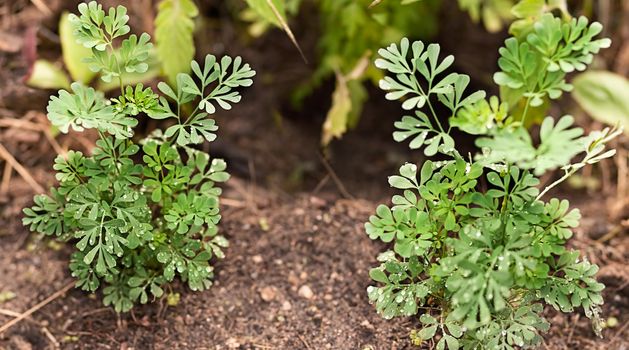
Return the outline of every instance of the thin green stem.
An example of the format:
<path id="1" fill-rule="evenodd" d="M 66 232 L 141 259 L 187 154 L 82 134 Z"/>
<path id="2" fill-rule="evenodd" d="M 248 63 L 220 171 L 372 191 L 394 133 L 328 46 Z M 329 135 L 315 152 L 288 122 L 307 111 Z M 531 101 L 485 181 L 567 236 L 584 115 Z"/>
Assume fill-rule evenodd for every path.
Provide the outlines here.
<path id="1" fill-rule="evenodd" d="M 418 92 L 419 91 L 422 96 L 424 96 L 434 119 L 438 126 L 438 127 L 442 133 L 446 133 L 445 132 L 431 103 L 429 94 L 426 94 L 421 86 L 418 81 L 415 75 L 410 75 L 411 80 L 415 86 Z"/>
<path id="2" fill-rule="evenodd" d="M 438 126 L 442 133 L 445 133 L 445 131 L 441 124 L 437 115 L 434 110 L 429 98 L 429 96 L 426 96 L 426 101 L 433 116 Z"/>
<path id="3" fill-rule="evenodd" d="M 522 115 L 521 122 L 523 126 L 526 120 L 527 114 L 529 109 L 531 98 L 530 94 L 526 101 L 526 104 Z"/>
<path id="4" fill-rule="evenodd" d="M 124 87 L 122 79 L 122 72 L 119 66 L 117 56 L 115 53 L 115 49 L 113 46 L 113 38 L 111 38 L 107 45 L 110 49 L 109 53 L 110 53 L 114 60 L 114 63 L 117 70 L 120 90 L 121 95 L 120 96 L 120 101 L 124 107 L 125 102 L 124 91 Z"/>
<path id="5" fill-rule="evenodd" d="M 579 169 L 575 167 L 571 167 L 571 169 L 570 170 L 566 170 L 564 175 L 559 179 L 554 182 L 545 188 L 536 198 L 536 200 L 540 200 L 547 192 L 561 183 L 567 179 L 575 173 Z"/>

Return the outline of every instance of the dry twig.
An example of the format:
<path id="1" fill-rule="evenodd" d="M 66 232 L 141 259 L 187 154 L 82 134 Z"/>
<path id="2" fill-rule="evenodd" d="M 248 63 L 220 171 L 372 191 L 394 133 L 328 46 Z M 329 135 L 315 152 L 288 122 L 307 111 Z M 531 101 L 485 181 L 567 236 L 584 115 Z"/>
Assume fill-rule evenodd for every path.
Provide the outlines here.
<path id="1" fill-rule="evenodd" d="M 31 1 L 36 8 L 44 14 L 44 15 L 49 16 L 53 14 L 52 10 L 49 8 L 43 0 L 31 0 Z"/>
<path id="2" fill-rule="evenodd" d="M 0 142 L 0 158 L 2 158 L 13 167 L 24 180 L 30 185 L 32 189 L 38 193 L 42 193 L 46 191 L 31 175 L 26 168 L 25 169 Z"/>
<path id="3" fill-rule="evenodd" d="M 1 334 L 13 326 L 32 314 L 64 294 L 69 290 L 75 286 L 75 282 L 72 281 L 56 292 L 41 302 L 37 304 L 14 319 L 4 324 L 0 329 L 0 334 Z"/>
<path id="4" fill-rule="evenodd" d="M 327 160 L 325 158 L 323 155 L 319 154 L 322 163 L 335 183 L 339 191 L 345 198 L 354 199 L 354 196 L 350 194 Z"/>

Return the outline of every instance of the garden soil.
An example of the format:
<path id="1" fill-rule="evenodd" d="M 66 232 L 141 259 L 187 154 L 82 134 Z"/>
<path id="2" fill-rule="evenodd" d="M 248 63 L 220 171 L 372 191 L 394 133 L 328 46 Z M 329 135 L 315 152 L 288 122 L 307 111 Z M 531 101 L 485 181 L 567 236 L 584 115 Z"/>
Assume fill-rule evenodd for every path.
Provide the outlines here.
<path id="1" fill-rule="evenodd" d="M 231 241 L 225 259 L 215 262 L 215 283 L 208 291 L 192 292 L 179 282 L 166 290 L 167 297 L 133 309 L 131 313 L 119 314 L 102 305 L 100 292 L 92 295 L 73 289 L 65 293 L 56 293 L 73 281 L 66 266 L 73 247 L 31 235 L 21 224 L 21 208 L 30 204 L 34 190 L 19 174 L 3 175 L 0 185 L 0 327 L 49 297 L 57 296 L 0 336 L 1 350 L 58 349 L 208 349 L 349 350 L 420 349 L 409 344 L 409 331 L 419 326 L 417 318 L 381 319 L 367 299 L 368 270 L 377 264 L 376 256 L 388 246 L 369 240 L 362 226 L 378 204 L 389 200 L 391 193 L 385 178 L 406 161 L 422 162 L 421 155 L 391 141 L 392 123 L 402 115 L 397 103 L 385 102 L 382 94 L 373 89 L 358 127 L 323 151 L 320 147 L 319 137 L 334 82 L 327 82 L 298 108 L 287 102 L 296 84 L 307 79 L 315 66 L 304 64 L 296 50 L 279 30 L 244 46 L 240 33 L 215 1 L 200 1 L 203 11 L 214 15 L 197 42 L 198 52 L 240 54 L 259 72 L 254 86 L 243 94 L 243 102 L 227 113 L 216 113 L 220 137 L 206 151 L 226 159 L 233 177 L 225 186 L 220 230 Z M 61 9 L 73 9 L 75 2 L 46 1 L 55 15 L 46 17 L 33 5 L 39 1 L 18 0 L 0 4 L 0 31 L 13 34 L 25 49 L 0 54 L 0 142 L 44 189 L 55 183 L 51 167 L 57 148 L 89 152 L 94 143 L 95 134 L 61 135 L 51 142 L 44 113 L 49 91 L 30 89 L 23 85 L 36 40 L 38 56 L 56 60 L 60 56 L 53 32 Z M 603 316 L 608 326 L 603 331 L 603 340 L 596 337 L 582 311 L 566 316 L 548 307 L 544 314 L 552 326 L 539 349 L 558 350 L 629 350 L 629 236 L 627 232 L 629 212 L 615 206 L 612 175 L 606 174 L 599 190 L 590 192 L 563 187 L 554 195 L 570 197 L 572 206 L 582 208 L 583 220 L 569 244 L 601 267 L 598 278 L 605 284 Z M 496 55 L 476 61 L 470 60 L 479 52 L 446 35 L 438 40 L 444 43 L 444 49 L 457 55 L 458 69 L 489 77 Z M 506 33 L 490 36 L 461 16 L 454 22 L 476 44 L 481 36 L 487 52 L 495 53 Z M 316 57 L 316 24 L 304 17 L 295 32 L 307 57 Z M 151 27 L 136 13 L 151 13 L 145 7 L 150 1 L 114 1 L 129 5 L 133 27 Z M 163 125 L 142 121 L 146 133 Z M 27 30 L 34 25 L 39 26 L 39 34 Z M 474 82 L 478 88 L 485 88 L 486 82 Z M 471 143 L 457 137 L 458 144 Z M 235 43 L 228 49 L 222 43 Z"/>

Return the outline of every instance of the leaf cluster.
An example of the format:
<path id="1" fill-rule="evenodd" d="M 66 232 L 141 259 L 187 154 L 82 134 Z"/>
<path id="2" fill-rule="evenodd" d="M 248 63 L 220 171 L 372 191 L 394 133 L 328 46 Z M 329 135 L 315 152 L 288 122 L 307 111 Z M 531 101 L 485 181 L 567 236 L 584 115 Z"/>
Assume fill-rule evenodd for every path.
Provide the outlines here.
<path id="1" fill-rule="evenodd" d="M 609 38 L 595 39 L 602 30 L 602 25 L 597 22 L 590 23 L 586 17 L 573 18 L 567 21 L 557 17 L 550 13 L 544 13 L 531 25 L 527 28 L 520 28 L 519 37 L 513 37 L 506 40 L 504 46 L 499 50 L 500 56 L 498 63 L 500 71 L 494 74 L 494 80 L 501 88 L 501 96 L 515 107 L 519 100 L 525 100 L 525 110 L 518 112 L 526 116 L 526 107 L 541 107 L 548 99 L 555 100 L 562 96 L 563 92 L 570 92 L 574 87 L 566 81 L 566 74 L 576 71 L 584 71 L 599 51 L 610 46 L 611 42 Z"/>
<path id="2" fill-rule="evenodd" d="M 61 90 L 58 95 L 51 97 L 48 107 L 48 119 L 63 133 L 93 129 L 100 135 L 90 155 L 75 151 L 56 157 L 54 167 L 59 185 L 47 194 L 36 195 L 33 207 L 24 209 L 23 223 L 35 232 L 73 243 L 76 249 L 69 265 L 78 287 L 91 293 L 102 287 L 104 305 L 111 305 L 119 312 L 128 311 L 137 302 L 144 304 L 163 295 L 165 286 L 178 277 L 194 291 L 211 287 L 213 275 L 212 259 L 223 257 L 228 241 L 218 233 L 220 188 L 216 185 L 229 179 L 225 161 L 212 158 L 192 146 L 216 139 L 217 124 L 210 116 L 219 107 L 227 110 L 242 97 L 235 89 L 251 85 L 255 72 L 239 58 L 224 57 L 219 60 L 208 54 L 202 66 L 193 60 L 190 67 L 195 76 L 179 73 L 174 86 L 162 82 L 157 86 L 164 95 L 160 96 L 149 87 L 120 85 L 121 95 L 109 100 L 92 88 L 74 82 L 71 91 Z M 146 48 L 150 47 L 147 34 L 141 34 L 139 41 L 132 35 L 122 41 L 122 49 L 112 56 L 110 50 L 113 40 L 128 33 L 126 10 L 121 6 L 106 13 L 99 4 L 92 2 L 79 5 L 80 17 L 74 15 L 72 22 L 81 44 L 92 49 L 91 65 L 116 77 L 143 69 Z M 144 115 L 154 119 L 171 119 L 175 123 L 163 132 L 157 130 L 150 136 L 136 143 L 133 139 L 133 128 Z M 191 103 L 194 110 L 186 115 L 184 106 Z"/>
<path id="3" fill-rule="evenodd" d="M 579 252 L 566 249 L 566 243 L 580 219 L 579 209 L 570 209 L 568 201 L 555 198 L 544 200 L 543 196 L 552 188 L 583 167 L 614 155 L 614 150 L 605 151 L 605 144 L 621 132 L 608 129 L 585 136 L 582 129 L 573 126 L 573 117 L 565 116 L 556 121 L 551 116 L 543 120 L 537 144 L 522 120 L 511 112 L 507 103 L 494 96 L 486 100 L 484 91 L 467 92 L 469 76 L 448 72 L 454 60 L 452 56 L 441 57 L 438 45 L 404 40 L 380 50 L 375 65 L 390 74 L 379 82 L 389 100 L 403 100 L 402 109 L 415 112 L 395 123 L 394 139 L 399 142 L 409 140 L 410 149 L 423 149 L 426 156 L 439 155 L 446 160 L 438 162 L 427 160 L 421 166 L 406 164 L 400 167 L 399 174 L 389 177 L 389 184 L 401 192 L 391 199 L 392 205 L 379 205 L 364 227 L 370 238 L 392 244 L 392 248 L 378 256 L 380 265 L 370 271 L 370 276 L 378 285 L 368 287 L 369 299 L 384 318 L 420 315 L 421 329 L 412 332 L 411 339 L 417 346 L 430 339 L 440 349 L 513 349 L 538 344 L 549 325 L 541 315 L 544 303 L 567 313 L 581 307 L 592 321 L 596 331 L 600 331 L 600 310 L 602 285 L 595 280 L 597 266 L 579 258 Z M 524 65 L 534 64 L 533 50 L 553 53 L 545 56 L 542 73 L 527 76 L 529 86 L 544 86 L 548 75 L 568 73 L 568 65 L 580 70 L 605 43 L 592 39 L 601 29 L 579 20 L 558 27 L 568 45 L 562 46 L 548 30 L 554 21 L 544 17 L 529 38 L 530 43 L 521 45 L 509 39 L 506 44 L 526 49 L 513 56 Z M 467 159 L 459 154 L 454 138 L 450 134 L 453 127 L 474 135 L 481 152 Z M 564 176 L 540 192 L 538 176 L 558 167 L 564 170 Z M 448 111 L 447 125 L 442 123 L 438 110 Z M 583 153 L 582 161 L 571 163 L 572 158 Z"/>

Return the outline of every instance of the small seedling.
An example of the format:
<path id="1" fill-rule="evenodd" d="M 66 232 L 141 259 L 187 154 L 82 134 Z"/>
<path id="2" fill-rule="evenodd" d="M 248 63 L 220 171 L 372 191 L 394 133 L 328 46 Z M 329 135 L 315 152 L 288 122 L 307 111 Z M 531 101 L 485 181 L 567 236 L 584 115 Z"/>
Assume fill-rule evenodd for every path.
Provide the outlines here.
<path id="1" fill-rule="evenodd" d="M 75 243 L 76 251 L 71 258 L 70 269 L 77 280 L 76 286 L 91 293 L 102 287 L 105 305 L 113 305 L 117 312 L 129 311 L 135 302 L 145 303 L 164 294 L 163 287 L 177 276 L 193 290 L 202 290 L 211 286 L 213 274 L 211 259 L 223 257 L 223 250 L 228 244 L 226 238 L 218 234 L 220 188 L 216 185 L 229 179 L 224 160 L 211 158 L 194 146 L 216 140 L 217 125 L 210 116 L 218 107 L 228 110 L 242 98 L 235 88 L 250 86 L 255 72 L 240 58 L 206 56 L 202 66 L 194 61 L 190 64 L 193 75 L 179 73 L 173 86 L 163 82 L 157 85 L 163 96 L 157 94 L 149 87 L 124 85 L 124 74 L 146 72 L 148 53 L 151 47 L 149 34 L 131 35 L 125 8 L 121 6 L 104 11 L 96 2 L 79 4 L 79 16 L 71 15 L 70 20 L 79 43 L 92 50 L 92 55 L 86 60 L 91 70 L 99 73 L 104 82 L 118 81 L 120 88 L 120 97 L 108 99 L 92 88 L 74 82 L 70 91 L 62 90 L 48 104 L 48 118 L 61 132 L 94 130 L 100 135 L 90 156 L 76 150 L 56 157 L 54 167 L 59 186 L 51 189 L 50 195 L 35 195 L 33 207 L 24 209 L 23 223 L 33 231 Z M 145 115 L 153 119 L 170 121 L 171 125 L 164 132 L 157 130 L 136 144 L 133 131 L 139 117 Z M 192 109 L 183 107 L 194 102 Z"/>
<path id="2" fill-rule="evenodd" d="M 565 313 L 581 307 L 599 335 L 603 323 L 600 317 L 603 285 L 594 278 L 599 268 L 565 246 L 580 218 L 579 209 L 570 209 L 567 199 L 545 198 L 548 191 L 582 168 L 614 155 L 614 150 L 605 150 L 605 144 L 621 132 L 613 128 L 584 135 L 582 129 L 573 126 L 573 118 L 565 115 L 556 121 L 551 117 L 544 118 L 539 131 L 538 145 L 524 123 L 530 106 L 539 106 L 546 98 L 555 99 L 571 87 L 564 79 L 567 72 L 585 69 L 598 49 L 609 45 L 608 39 L 594 40 L 601 28 L 599 23 L 589 24 L 586 18 L 575 19 L 565 24 L 549 15 L 542 16 L 524 42 L 509 38 L 500 50 L 500 72 L 495 75 L 495 82 L 516 91 L 526 104 L 518 116 L 512 115 L 508 103 L 496 97 L 486 98 L 484 91 L 466 93 L 470 77 L 456 73 L 445 74 L 455 60 L 451 55 L 441 59 L 439 45 L 405 40 L 380 50 L 376 66 L 390 73 L 379 83 L 389 100 L 404 99 L 402 107 L 415 113 L 395 123 L 394 139 L 399 142 L 410 140 L 410 149 L 423 149 L 426 156 L 439 154 L 443 161 L 425 161 L 421 167 L 406 163 L 388 182 L 403 193 L 392 197 L 393 206 L 380 205 L 364 226 L 370 238 L 393 244 L 392 249 L 379 255 L 380 266 L 370 270 L 370 277 L 379 284 L 368 288 L 369 299 L 385 318 L 420 315 L 421 328 L 411 333 L 412 343 L 420 345 L 430 341 L 438 349 L 511 349 L 538 344 L 549 325 L 541 315 L 545 303 Z M 480 150 L 477 155 L 461 155 L 451 134 L 452 128 L 477 136 L 476 143 Z M 558 167 L 565 175 L 540 191 L 538 176 Z M 444 109 L 450 111 L 447 125 L 435 112 Z"/>

